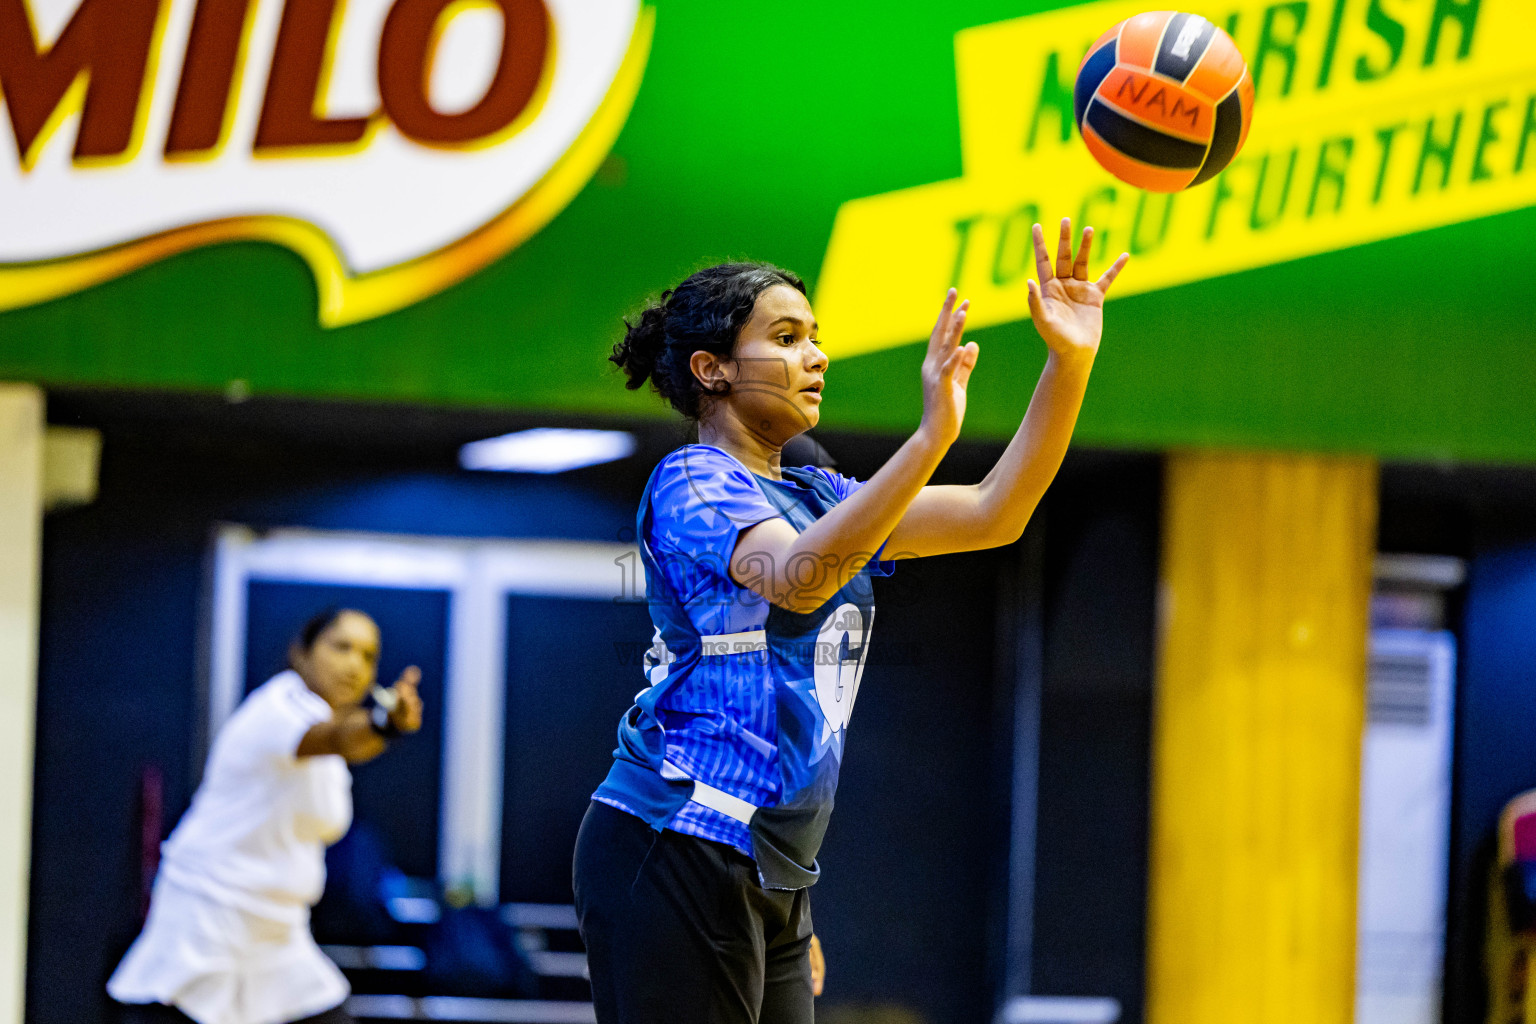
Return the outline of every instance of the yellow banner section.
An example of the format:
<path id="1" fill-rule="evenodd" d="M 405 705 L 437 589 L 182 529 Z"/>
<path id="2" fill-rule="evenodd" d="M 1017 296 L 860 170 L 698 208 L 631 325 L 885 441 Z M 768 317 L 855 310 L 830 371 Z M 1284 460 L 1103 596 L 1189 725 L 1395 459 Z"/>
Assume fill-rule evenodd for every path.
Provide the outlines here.
<path id="1" fill-rule="evenodd" d="M 1147 9 L 1146 0 L 1107 0 L 962 31 L 956 38 L 963 177 L 848 202 L 838 212 L 815 298 L 823 336 L 842 355 L 877 350 L 926 336 L 945 288 L 954 283 L 973 304 L 972 324 L 984 326 L 1028 318 L 1026 281 L 1033 273 L 1029 228 L 1038 219 L 1051 232 L 1063 215 L 1096 227 L 1094 274 L 1122 250 L 1134 256 L 1113 295 L 1154 290 L 1536 204 L 1536 34 L 1527 0 L 1299 0 L 1195 5 L 1189 9 L 1226 28 L 1247 58 L 1258 88 L 1253 128 L 1242 154 L 1213 182 L 1170 196 L 1143 192 L 1116 180 L 1093 161 L 1073 125 L 1072 88 L 1078 64 L 1090 43 L 1112 24 Z"/>

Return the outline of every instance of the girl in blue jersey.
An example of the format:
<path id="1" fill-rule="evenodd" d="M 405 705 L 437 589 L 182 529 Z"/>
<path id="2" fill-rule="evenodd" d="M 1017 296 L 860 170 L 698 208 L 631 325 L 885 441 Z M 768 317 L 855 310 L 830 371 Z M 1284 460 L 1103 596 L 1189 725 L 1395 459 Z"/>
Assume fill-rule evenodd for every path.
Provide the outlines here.
<path id="1" fill-rule="evenodd" d="M 828 365 L 801 279 L 770 265 L 737 263 L 700 270 L 643 312 L 611 355 L 636 389 L 646 382 L 698 427 L 699 443 L 674 450 L 654 471 L 641 499 L 636 526 L 656 634 L 645 662 L 646 685 L 621 723 L 613 768 L 595 794 L 576 843 L 574 893 L 600 1024 L 799 1024 L 813 1020 L 808 887 L 819 877 L 816 857 L 830 814 L 846 732 L 869 648 L 874 617 L 870 576 L 889 573 L 892 560 L 999 546 L 1017 540 L 1065 455 L 1101 336 L 1103 296 L 1129 257 L 1123 255 L 1095 282 L 1087 277 L 1092 228 L 1073 257 L 1070 222 L 1063 220 L 1054 269 L 1039 224 L 1033 228 L 1038 281 L 1029 282 L 1029 309 L 1050 354 L 1021 427 L 994 468 L 979 485 L 929 486 L 927 481 L 960 431 L 978 346 L 960 343 L 968 308 L 948 292 L 922 364 L 923 415 L 918 429 L 876 474 L 862 482 L 819 468 L 780 468 L 783 444 L 818 423 Z"/>

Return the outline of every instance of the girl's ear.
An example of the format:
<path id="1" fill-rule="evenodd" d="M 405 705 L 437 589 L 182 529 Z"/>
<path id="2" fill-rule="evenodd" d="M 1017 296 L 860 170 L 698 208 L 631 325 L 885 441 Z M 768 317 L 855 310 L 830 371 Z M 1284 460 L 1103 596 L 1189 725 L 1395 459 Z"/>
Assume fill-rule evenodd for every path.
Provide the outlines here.
<path id="1" fill-rule="evenodd" d="M 723 391 L 729 386 L 729 379 L 724 365 L 727 360 L 723 360 L 716 354 L 700 350 L 692 354 L 689 365 L 694 375 L 702 384 L 706 391 L 713 392 Z"/>

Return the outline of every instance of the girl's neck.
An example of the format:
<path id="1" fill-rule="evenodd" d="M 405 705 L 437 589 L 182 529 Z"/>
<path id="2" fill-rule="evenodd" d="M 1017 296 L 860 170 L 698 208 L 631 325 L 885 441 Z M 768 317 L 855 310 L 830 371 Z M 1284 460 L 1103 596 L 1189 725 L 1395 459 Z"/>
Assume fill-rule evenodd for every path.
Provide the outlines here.
<path id="1" fill-rule="evenodd" d="M 750 429 L 735 416 L 730 408 L 722 405 L 716 407 L 708 417 L 700 421 L 698 427 L 699 443 L 718 448 L 733 456 L 752 473 L 775 480 L 781 479 L 781 445 L 776 444 Z"/>

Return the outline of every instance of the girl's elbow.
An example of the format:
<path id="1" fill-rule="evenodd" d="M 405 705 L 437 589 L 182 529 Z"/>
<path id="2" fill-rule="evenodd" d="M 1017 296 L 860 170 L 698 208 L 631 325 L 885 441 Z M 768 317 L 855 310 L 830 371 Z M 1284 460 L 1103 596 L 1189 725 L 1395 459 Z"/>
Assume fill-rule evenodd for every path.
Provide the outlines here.
<path id="1" fill-rule="evenodd" d="M 1025 531 L 1025 524 L 1018 524 L 1012 526 L 1001 534 L 993 543 L 992 547 L 1000 547 L 1009 545 L 1018 542 L 1022 537 Z"/>
<path id="2" fill-rule="evenodd" d="M 972 544 L 968 546 L 970 550 L 988 550 L 1007 546 L 1017 541 L 1022 535 L 1022 529 L 1004 528 L 996 528 L 976 537 Z"/>
<path id="3" fill-rule="evenodd" d="M 1014 543 L 1022 538 L 1032 514 L 1031 508 L 1031 514 L 1020 517 L 1012 517 L 993 523 L 985 533 L 984 543 L 978 546 L 985 548 L 1003 547 Z"/>

